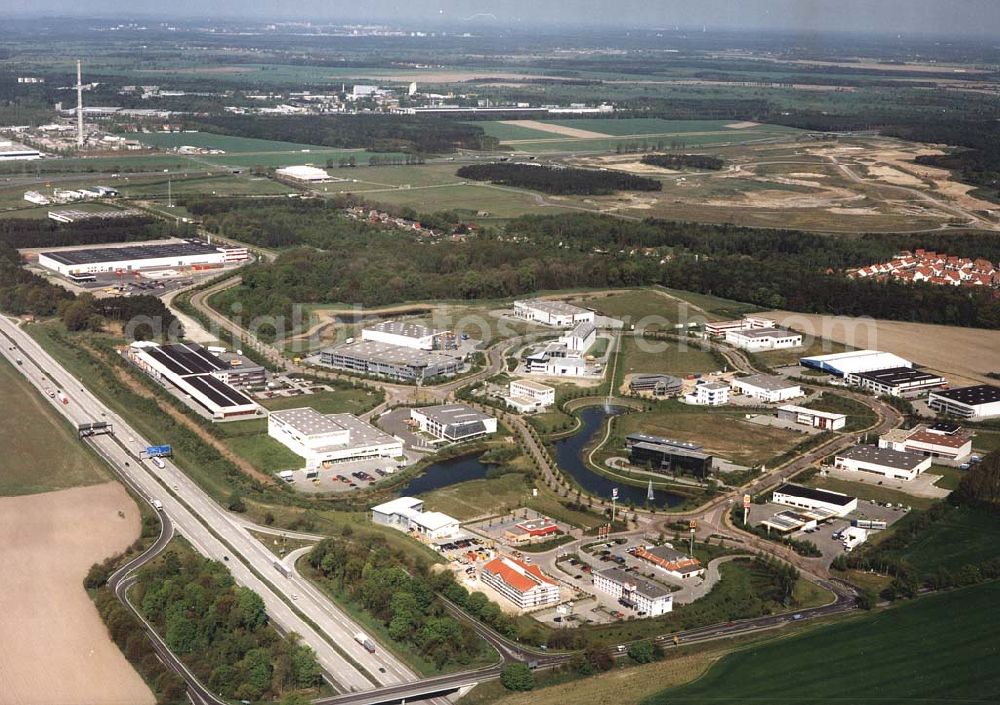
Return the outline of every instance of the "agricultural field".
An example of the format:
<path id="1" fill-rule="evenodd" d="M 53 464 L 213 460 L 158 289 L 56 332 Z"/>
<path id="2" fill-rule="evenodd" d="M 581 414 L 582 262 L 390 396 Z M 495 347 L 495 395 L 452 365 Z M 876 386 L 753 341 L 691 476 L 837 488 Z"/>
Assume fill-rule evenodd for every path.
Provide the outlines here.
<path id="1" fill-rule="evenodd" d="M 224 135 L 206 132 L 155 132 L 151 133 L 138 133 L 134 135 L 137 140 L 148 146 L 163 149 L 173 149 L 183 146 L 224 150 L 228 154 L 272 152 L 286 152 L 300 150 L 323 150 L 328 148 L 320 146 Z"/>
<path id="2" fill-rule="evenodd" d="M 928 597 L 870 615 L 819 628 L 804 634 L 744 649 L 724 658 L 693 683 L 644 700 L 642 705 L 681 705 L 716 701 L 722 693 L 737 693 L 740 702 L 763 702 L 793 705 L 840 701 L 863 705 L 909 705 L 915 702 L 993 702 L 1000 698 L 1000 655 L 995 648 L 995 623 L 983 616 L 991 614 L 1000 595 L 1000 583 L 995 582 Z"/>
<path id="3" fill-rule="evenodd" d="M 271 179 L 246 175 L 218 174 L 218 175 L 182 177 L 173 176 L 169 181 L 163 177 L 152 180 L 143 180 L 131 179 L 126 182 L 117 184 L 123 198 L 167 200 L 168 194 L 175 199 L 184 195 L 209 196 L 273 195 L 295 193 L 294 189 Z"/>
<path id="4" fill-rule="evenodd" d="M 951 509 L 946 517 L 933 523 L 929 528 L 921 532 L 919 537 L 908 545 L 900 557 L 913 566 L 918 566 L 921 573 L 931 573 L 940 568 L 955 572 L 967 564 L 978 564 L 997 556 L 997 546 L 1000 541 L 1000 517 L 981 510 L 960 507 Z"/>
<path id="5" fill-rule="evenodd" d="M 4 360 L 0 362 L 0 408 L 9 410 L 17 409 L 17 413 L 6 413 L 0 416 L 0 444 L 5 450 L 5 458 L 0 476 L 0 495 L 6 496 L 30 494 L 106 482 L 111 478 L 100 460 L 83 446 L 67 422 L 52 409 L 9 363 Z"/>

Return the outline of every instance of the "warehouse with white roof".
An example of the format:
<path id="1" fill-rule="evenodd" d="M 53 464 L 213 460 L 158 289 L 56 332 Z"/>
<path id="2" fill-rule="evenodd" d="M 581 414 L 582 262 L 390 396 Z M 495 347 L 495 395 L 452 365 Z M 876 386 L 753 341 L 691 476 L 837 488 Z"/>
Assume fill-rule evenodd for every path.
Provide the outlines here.
<path id="1" fill-rule="evenodd" d="M 514 316 L 526 320 L 556 327 L 570 327 L 582 322 L 595 323 L 595 312 L 560 301 L 536 299 L 514 301 L 513 308 Z"/>
<path id="2" fill-rule="evenodd" d="M 423 500 L 404 496 L 376 506 L 372 508 L 372 520 L 374 524 L 386 526 L 432 540 L 454 537 L 459 531 L 459 520 L 439 512 L 423 512 Z"/>
<path id="3" fill-rule="evenodd" d="M 845 352 L 800 358 L 800 364 L 804 367 L 815 369 L 832 374 L 839 377 L 845 377 L 850 374 L 868 372 L 893 368 L 912 367 L 913 363 L 894 354 L 875 350 L 857 350 Z"/>
<path id="4" fill-rule="evenodd" d="M 403 455 L 402 441 L 350 414 L 322 414 L 308 407 L 270 412 L 268 419 L 268 435 L 286 446 L 294 453 L 305 459 L 307 469 L 328 467 L 332 464 L 374 458 L 395 458 Z"/>

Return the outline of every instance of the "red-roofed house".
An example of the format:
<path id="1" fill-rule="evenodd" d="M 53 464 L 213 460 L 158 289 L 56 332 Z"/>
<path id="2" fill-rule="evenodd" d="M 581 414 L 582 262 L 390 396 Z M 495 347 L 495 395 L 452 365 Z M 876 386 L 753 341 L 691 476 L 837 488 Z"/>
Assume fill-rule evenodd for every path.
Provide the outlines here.
<path id="1" fill-rule="evenodd" d="M 480 580 L 495 590 L 519 608 L 525 610 L 559 602 L 559 589 L 557 584 L 537 567 L 509 557 L 499 557 L 485 564 L 480 571 Z"/>

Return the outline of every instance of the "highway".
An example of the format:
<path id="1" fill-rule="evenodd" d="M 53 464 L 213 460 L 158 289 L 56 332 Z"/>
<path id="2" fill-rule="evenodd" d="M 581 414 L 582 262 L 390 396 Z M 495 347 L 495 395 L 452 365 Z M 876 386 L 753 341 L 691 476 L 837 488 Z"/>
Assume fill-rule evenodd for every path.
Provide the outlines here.
<path id="1" fill-rule="evenodd" d="M 295 632 L 316 652 L 317 658 L 334 687 L 346 693 L 367 690 L 379 685 L 391 685 L 417 680 L 417 676 L 383 648 L 371 655 L 352 638 L 360 628 L 305 580 L 297 576 L 287 578 L 274 567 L 275 556 L 248 533 L 244 525 L 224 510 L 169 460 L 161 471 L 138 459 L 139 451 L 154 444 L 143 438 L 69 374 L 9 318 L 0 316 L 0 350 L 73 425 L 104 420 L 113 423 L 115 435 L 97 435 L 88 440 L 143 497 L 161 500 L 165 516 L 201 555 L 226 563 L 236 582 L 259 593 L 273 622 L 284 632 Z M 68 399 L 67 405 L 48 395 L 60 389 Z"/>

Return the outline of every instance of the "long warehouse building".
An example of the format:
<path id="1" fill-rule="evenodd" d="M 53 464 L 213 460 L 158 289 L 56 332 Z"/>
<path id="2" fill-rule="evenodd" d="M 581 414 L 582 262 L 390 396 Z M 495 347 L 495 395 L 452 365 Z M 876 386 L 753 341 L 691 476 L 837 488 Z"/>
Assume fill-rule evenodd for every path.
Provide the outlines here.
<path id="1" fill-rule="evenodd" d="M 252 416 L 263 413 L 263 409 L 249 397 L 220 379 L 219 375 L 228 375 L 231 369 L 221 360 L 200 345 L 194 344 L 175 344 L 162 346 L 152 342 L 133 342 L 127 350 L 127 358 L 156 380 L 173 386 L 205 408 L 214 419 L 226 419 Z"/>
<path id="2" fill-rule="evenodd" d="M 41 252 L 38 257 L 39 265 L 66 277 L 120 271 L 126 272 L 139 270 L 176 267 L 209 266 L 220 266 L 244 261 L 250 258 L 246 247 L 218 247 L 196 239 L 178 242 L 169 243 L 90 248 Z"/>

